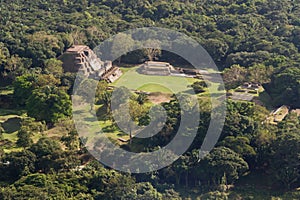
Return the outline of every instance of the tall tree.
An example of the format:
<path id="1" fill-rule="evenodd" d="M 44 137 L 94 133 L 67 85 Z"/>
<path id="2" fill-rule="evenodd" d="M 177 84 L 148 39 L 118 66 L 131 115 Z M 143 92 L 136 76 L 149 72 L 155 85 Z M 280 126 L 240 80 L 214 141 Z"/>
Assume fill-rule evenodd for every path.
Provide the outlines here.
<path id="1" fill-rule="evenodd" d="M 300 161 L 299 163 L 300 157 L 300 136 L 297 131 L 293 133 L 286 133 L 280 136 L 275 140 L 271 146 L 271 155 L 269 160 L 272 171 L 274 174 L 276 179 L 284 184 L 282 186 L 288 188 L 286 189 L 291 189 L 293 183 L 300 180 Z"/>
<path id="2" fill-rule="evenodd" d="M 131 50 L 133 45 L 134 45 L 134 41 L 129 34 L 121 33 L 120 33 L 115 36 L 112 44 L 111 45 L 111 55 L 108 57 L 117 58 L 119 63 L 121 63 L 121 59 L 123 55 L 120 53 L 125 52 L 127 52 Z"/>
<path id="3" fill-rule="evenodd" d="M 235 88 L 244 82 L 246 79 L 247 70 L 239 65 L 234 65 L 229 68 L 224 70 L 223 73 L 223 78 L 226 88 L 226 89 L 230 89 Z"/>
<path id="4" fill-rule="evenodd" d="M 144 47 L 143 51 L 145 55 L 148 59 L 150 61 L 157 60 L 158 58 L 157 56 L 161 55 L 161 49 L 160 45 L 161 47 L 160 41 L 156 40 L 148 40 L 147 42 L 146 40 L 144 44 L 145 48 Z"/>
<path id="5" fill-rule="evenodd" d="M 54 75 L 56 77 L 60 77 L 63 73 L 62 61 L 58 60 L 54 58 L 53 58 L 46 60 L 45 63 L 44 71 L 47 73 Z"/>
<path id="6" fill-rule="evenodd" d="M 228 183 L 232 183 L 245 173 L 248 169 L 248 164 L 240 157 L 241 156 L 230 149 L 229 149 L 225 147 L 219 147 L 212 150 L 209 155 L 206 156 L 199 164 L 199 169 L 202 170 L 202 176 L 207 180 L 211 180 L 213 184 L 218 185 L 222 183 L 222 179 L 225 175 L 227 182 Z"/>
<path id="7" fill-rule="evenodd" d="M 26 104 L 26 107 L 28 111 L 28 115 L 37 119 L 38 120 L 44 120 L 48 123 L 53 123 L 59 120 L 59 119 L 67 117 L 71 115 L 71 104 L 70 97 L 62 90 L 56 87 L 52 87 L 46 86 L 45 87 L 39 88 L 33 91 L 32 95 L 29 98 Z"/>

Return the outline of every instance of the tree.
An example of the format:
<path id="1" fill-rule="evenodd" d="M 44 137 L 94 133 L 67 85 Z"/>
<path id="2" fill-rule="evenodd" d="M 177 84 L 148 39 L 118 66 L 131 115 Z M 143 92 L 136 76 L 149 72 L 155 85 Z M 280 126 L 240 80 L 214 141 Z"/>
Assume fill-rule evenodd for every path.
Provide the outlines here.
<path id="1" fill-rule="evenodd" d="M 161 199 L 166 200 L 181 200 L 182 198 L 181 199 L 180 194 L 173 189 L 167 189 L 169 190 L 165 190 L 164 194 L 163 192 L 163 198 Z"/>
<path id="2" fill-rule="evenodd" d="M 96 98 L 96 102 L 101 102 L 103 96 L 105 92 L 109 92 L 107 91 L 108 89 L 108 83 L 106 81 L 102 80 L 101 82 L 100 80 L 97 86 L 95 97 Z"/>
<path id="3" fill-rule="evenodd" d="M 39 74 L 38 77 L 37 81 L 34 84 L 35 88 L 40 88 L 45 86 L 49 87 L 50 86 L 59 86 L 61 84 L 60 79 L 56 78 L 53 74 Z"/>
<path id="4" fill-rule="evenodd" d="M 94 109 L 95 101 L 96 91 L 97 81 L 93 79 L 86 79 L 81 82 L 78 90 L 77 91 L 76 95 L 80 96 L 85 103 L 90 104 L 91 109 L 89 110 L 93 110 Z"/>
<path id="5" fill-rule="evenodd" d="M 108 91 L 105 91 L 101 96 L 102 101 L 103 103 L 106 108 L 106 114 L 109 115 L 111 114 L 111 102 L 112 92 Z"/>
<path id="6" fill-rule="evenodd" d="M 283 184 L 282 186 L 288 188 L 286 189 L 291 189 L 293 183 L 300 180 L 300 165 L 299 161 L 300 157 L 300 136 L 297 131 L 293 133 L 286 133 L 280 136 L 272 143 L 270 148 L 271 150 L 271 154 L 269 158 L 270 165 L 275 178 Z"/>
<path id="7" fill-rule="evenodd" d="M 280 134 L 297 132 L 300 128 L 300 119 L 297 114 L 298 113 L 289 113 L 282 122 L 278 123 L 278 133 Z"/>
<path id="8" fill-rule="evenodd" d="M 142 105 L 147 101 L 148 96 L 144 93 L 140 93 L 137 98 L 138 99 L 136 99 L 139 104 Z"/>
<path id="9" fill-rule="evenodd" d="M 269 52 L 267 51 L 257 51 L 255 52 L 243 52 L 233 53 L 227 56 L 226 62 L 226 66 L 239 65 L 247 67 L 254 66 L 252 65 L 263 63 L 267 61 L 271 57 Z"/>
<path id="10" fill-rule="evenodd" d="M 8 58 L 10 57 L 10 53 L 8 49 L 5 45 L 4 43 L 0 42 L 0 70 L 2 67 L 2 74 L 3 72 L 3 65 L 4 67 L 6 63 Z"/>
<path id="11" fill-rule="evenodd" d="M 3 138 L 3 133 L 5 132 L 3 126 L 2 128 L 2 124 L 0 124 L 0 140 L 4 139 Z"/>
<path id="12" fill-rule="evenodd" d="M 149 61 L 154 61 L 152 60 L 157 59 L 157 55 L 158 57 L 161 53 L 160 45 L 161 47 L 160 41 L 156 40 L 148 40 L 147 42 L 146 40 L 144 46 L 147 47 L 143 49 L 144 54 L 146 55 Z"/>
<path id="13" fill-rule="evenodd" d="M 46 130 L 45 124 L 42 124 L 44 123 L 34 121 L 34 119 L 30 118 L 24 118 L 21 123 L 21 127 L 17 134 L 18 138 L 17 143 L 16 141 L 17 146 L 22 147 L 28 147 L 32 145 L 33 143 L 32 137 L 34 133 L 41 133 Z"/>
<path id="14" fill-rule="evenodd" d="M 135 194 L 133 189 L 135 182 L 134 178 L 130 176 L 126 175 L 124 175 L 113 170 L 109 170 L 102 168 L 102 169 L 97 171 L 93 176 L 89 183 L 90 187 L 91 188 L 96 190 L 97 192 L 97 198 L 95 199 L 117 199 L 121 197 L 131 196 Z"/>
<path id="15" fill-rule="evenodd" d="M 223 77 L 224 83 L 226 87 L 226 89 L 231 89 L 235 88 L 243 83 L 246 79 L 247 70 L 239 65 L 234 65 L 229 68 L 224 70 L 223 73 Z"/>
<path id="16" fill-rule="evenodd" d="M 222 41 L 218 39 L 214 39 L 210 38 L 211 39 L 206 40 L 204 46 L 205 50 L 207 50 L 210 55 L 216 62 L 220 62 L 225 56 L 229 48 L 229 47 L 226 42 Z"/>
<path id="17" fill-rule="evenodd" d="M 136 125 L 129 113 L 126 105 L 125 104 L 121 104 L 117 109 L 113 110 L 113 114 L 115 123 L 119 126 L 118 127 L 122 129 L 122 131 L 123 131 L 129 135 L 130 139 L 129 141 L 130 143 L 131 144 L 133 136 L 134 136 L 136 130 L 135 129 Z"/>
<path id="18" fill-rule="evenodd" d="M 28 175 L 30 173 L 34 172 L 35 168 L 36 156 L 33 152 L 26 150 L 19 152 L 11 152 L 10 154 L 6 154 L 2 159 L 2 163 L 9 162 L 9 165 L 3 166 L 2 165 L 0 171 L 1 169 L 3 176 L 3 178 L 10 180 L 17 178 L 19 178 L 24 175 Z"/>
<path id="19" fill-rule="evenodd" d="M 111 45 L 111 55 L 109 55 L 109 58 L 117 58 L 119 63 L 121 63 L 121 59 L 123 55 L 121 53 L 125 52 L 129 52 L 131 50 L 134 43 L 134 41 L 129 34 L 121 33 L 119 33 L 114 37 L 113 42 Z"/>
<path id="20" fill-rule="evenodd" d="M 25 129 L 23 128 L 20 129 L 22 130 L 19 130 L 17 134 L 18 138 L 17 143 L 16 141 L 17 146 L 22 147 L 28 147 L 32 145 L 33 141 L 31 138 L 32 134 L 33 133 L 31 133 Z"/>
<path id="21" fill-rule="evenodd" d="M 271 76 L 274 70 L 274 68 L 272 67 L 268 67 L 262 64 L 258 64 L 249 68 L 248 70 L 249 76 L 248 74 L 248 79 L 250 82 L 254 82 L 263 84 L 267 83 L 271 81 Z"/>
<path id="22" fill-rule="evenodd" d="M 129 100 L 132 95 L 129 89 L 123 86 L 116 88 L 115 89 L 112 94 L 111 99 L 111 100 L 114 104 L 112 105 L 117 108 L 123 104 L 127 102 L 129 102 Z"/>
<path id="23" fill-rule="evenodd" d="M 194 89 L 194 90 L 196 94 L 200 93 L 205 92 L 205 88 L 207 88 L 207 84 L 203 81 L 197 81 L 195 82 L 190 86 Z"/>
<path id="24" fill-rule="evenodd" d="M 25 74 L 16 78 L 13 85 L 14 87 L 14 94 L 13 92 L 14 99 L 17 104 L 21 106 L 24 106 L 29 97 L 32 95 L 33 90 L 43 87 L 48 86 L 46 87 L 52 86 L 56 86 L 60 84 L 60 80 L 55 78 L 52 74 L 48 75 L 49 74 L 42 74 L 33 73 L 29 74 Z"/>
<path id="25" fill-rule="evenodd" d="M 288 67 L 282 71 L 273 75 L 272 79 L 270 84 L 268 85 L 267 90 L 273 98 L 274 100 L 274 104 L 279 106 L 280 105 L 285 104 L 283 105 L 288 105 L 296 108 L 300 106 L 299 100 L 300 98 L 300 89 L 299 91 L 300 85 L 300 69 L 296 67 Z"/>
<path id="26" fill-rule="evenodd" d="M 250 102 L 242 102 L 230 101 L 230 99 L 227 103 L 227 114 L 225 120 L 224 127 L 222 133 L 221 138 L 225 138 L 227 136 L 246 136 L 250 138 L 254 135 L 257 126 L 259 122 L 255 121 L 254 118 L 254 104 Z"/>
<path id="27" fill-rule="evenodd" d="M 250 140 L 246 137 L 240 136 L 235 137 L 231 136 L 229 136 L 219 143 L 220 146 L 223 146 L 229 148 L 237 153 L 242 156 L 245 160 L 249 161 L 249 159 L 253 159 L 256 154 L 255 150 L 254 149 L 250 144 Z"/>
<path id="28" fill-rule="evenodd" d="M 31 151 L 39 158 L 53 154 L 56 152 L 62 151 L 60 144 L 55 140 L 48 138 L 40 138 L 37 143 L 32 145 L 30 148 L 30 152 Z"/>
<path id="29" fill-rule="evenodd" d="M 63 73 L 62 61 L 58 60 L 54 58 L 52 58 L 45 61 L 45 66 L 44 71 L 47 73 L 54 75 L 56 77 L 60 77 Z"/>
<path id="30" fill-rule="evenodd" d="M 180 158 L 173 163 L 172 166 L 171 166 L 174 171 L 175 179 L 176 179 L 176 183 L 178 186 L 181 182 L 182 175 L 184 175 L 185 182 L 185 186 L 188 187 L 188 183 L 189 171 L 191 171 L 194 164 L 196 163 L 198 159 L 197 157 L 199 153 L 198 151 L 193 151 L 192 153 L 188 153 L 184 155 L 180 156 Z"/>
<path id="31" fill-rule="evenodd" d="M 56 87 L 49 87 L 45 87 L 39 88 L 33 91 L 32 95 L 31 95 L 27 101 L 26 106 L 28 113 L 28 115 L 37 119 L 38 120 L 44 120 L 48 123 L 53 123 L 58 121 L 59 119 L 67 117 L 71 115 L 71 104 L 70 97 L 62 90 Z"/>
<path id="32" fill-rule="evenodd" d="M 61 44 L 57 35 L 52 35 L 48 34 L 44 31 L 38 31 L 32 34 L 28 35 L 23 39 L 25 39 L 27 43 L 26 49 L 26 53 L 31 59 L 32 57 L 33 65 L 37 67 L 42 67 L 44 63 L 47 59 L 54 58 L 60 53 L 62 53 L 64 46 L 62 42 Z"/>
<path id="33" fill-rule="evenodd" d="M 159 193 L 156 188 L 154 188 L 152 184 L 148 182 L 144 182 L 142 183 L 137 183 L 135 187 L 136 187 L 136 193 L 137 193 L 134 199 L 141 199 L 145 200 L 156 199 L 162 199 L 162 194 Z"/>
<path id="34" fill-rule="evenodd" d="M 249 168 L 247 163 L 241 158 L 239 154 L 236 153 L 230 149 L 225 147 L 218 147 L 214 149 L 202 160 L 201 160 L 198 167 L 202 172 L 202 179 L 205 180 L 211 180 L 214 185 L 218 185 L 222 183 L 222 178 L 225 176 L 228 184 L 232 183 L 245 173 Z"/>
<path id="35" fill-rule="evenodd" d="M 26 74 L 19 77 L 17 77 L 14 83 L 14 95 L 13 93 L 14 99 L 18 105 L 25 105 L 26 101 L 30 96 L 34 88 L 34 82 L 37 82 L 38 78 L 35 74 Z"/>
<path id="36" fill-rule="evenodd" d="M 70 131 L 67 135 L 62 137 L 61 140 L 68 148 L 68 149 L 73 150 L 77 150 L 79 148 L 80 144 L 79 137 L 78 139 L 78 134 L 76 130 L 71 130 L 73 131 Z"/>
<path id="37" fill-rule="evenodd" d="M 20 76 L 28 72 L 28 68 L 29 68 L 31 64 L 31 60 L 30 60 L 26 58 L 22 58 L 17 55 L 12 55 L 11 57 L 7 59 L 7 62 L 4 68 L 4 74 L 8 75 L 6 76 L 13 80 L 18 76 Z"/>

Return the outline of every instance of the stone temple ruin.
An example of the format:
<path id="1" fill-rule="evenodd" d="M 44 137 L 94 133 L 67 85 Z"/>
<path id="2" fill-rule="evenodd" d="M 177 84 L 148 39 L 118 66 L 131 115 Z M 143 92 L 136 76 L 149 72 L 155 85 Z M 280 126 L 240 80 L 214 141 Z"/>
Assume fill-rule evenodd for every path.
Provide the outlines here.
<path id="1" fill-rule="evenodd" d="M 104 80 L 110 83 L 115 81 L 122 75 L 122 71 L 117 67 L 113 66 L 112 61 L 107 61 L 103 62 L 97 56 L 88 46 L 82 45 L 74 45 L 70 48 L 62 55 L 58 58 L 63 62 L 63 67 L 65 72 L 72 72 L 76 73 L 79 71 L 85 75 L 92 78 L 100 78 L 100 80 Z"/>
<path id="2" fill-rule="evenodd" d="M 202 70 L 195 69 L 181 68 L 176 67 L 178 68 L 173 67 L 170 63 L 165 62 L 147 61 L 141 65 L 139 69 L 139 72 L 142 74 L 148 75 L 165 76 L 174 76 L 191 77 L 195 78 L 199 76 L 201 73 L 202 72 L 203 74 L 207 73 L 206 71 Z"/>
<path id="3" fill-rule="evenodd" d="M 175 71 L 174 67 L 168 63 L 164 62 L 158 62 L 148 61 L 144 63 L 141 68 L 141 73 L 148 75 L 157 75 L 166 76 L 171 75 L 172 71 Z"/>

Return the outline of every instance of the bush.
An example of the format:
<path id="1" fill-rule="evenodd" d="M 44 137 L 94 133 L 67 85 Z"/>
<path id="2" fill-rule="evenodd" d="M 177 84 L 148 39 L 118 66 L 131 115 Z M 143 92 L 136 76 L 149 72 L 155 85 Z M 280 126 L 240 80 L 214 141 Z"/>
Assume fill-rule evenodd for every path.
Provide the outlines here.
<path id="1" fill-rule="evenodd" d="M 209 192 L 198 197 L 197 196 L 197 200 L 228 200 L 228 194 L 223 192 L 217 191 L 213 191 L 215 192 Z"/>

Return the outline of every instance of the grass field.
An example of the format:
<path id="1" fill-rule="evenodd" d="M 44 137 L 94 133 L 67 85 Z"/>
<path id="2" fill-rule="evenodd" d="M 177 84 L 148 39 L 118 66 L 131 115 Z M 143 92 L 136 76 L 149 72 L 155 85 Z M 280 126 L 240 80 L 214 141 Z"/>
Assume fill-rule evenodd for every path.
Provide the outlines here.
<path id="1" fill-rule="evenodd" d="M 199 79 L 170 76 L 153 76 L 140 74 L 136 71 L 139 67 L 134 67 L 132 68 L 122 68 L 123 74 L 120 79 L 113 83 L 112 85 L 117 87 L 124 86 L 128 88 L 129 89 L 142 90 L 146 92 L 152 92 L 173 93 L 184 92 L 189 90 L 191 88 L 187 87 L 198 80 Z"/>
<path id="2" fill-rule="evenodd" d="M 162 93 L 171 93 L 173 92 L 169 89 L 163 86 L 162 85 L 149 83 L 150 84 L 146 84 L 141 87 L 138 88 L 138 90 L 145 91 L 153 93 L 154 92 L 158 92 L 158 91 Z"/>
<path id="3" fill-rule="evenodd" d="M 116 127 L 112 126 L 112 121 L 110 120 L 106 120 L 105 117 L 105 110 L 102 105 L 96 105 L 94 110 L 98 110 L 98 119 L 96 120 L 92 118 L 91 117 L 89 110 L 90 110 L 89 105 L 84 105 L 77 108 L 79 109 L 74 112 L 79 114 L 81 119 L 84 119 L 84 128 L 86 136 L 81 133 L 80 137 L 86 137 L 88 140 L 87 145 L 89 142 L 93 143 L 95 138 L 103 137 L 107 137 L 109 139 L 114 143 L 118 143 L 120 145 L 125 144 L 117 139 L 121 137 L 122 137 L 122 139 L 126 140 L 130 137 L 126 134 L 124 134 L 119 130 Z"/>
<path id="4" fill-rule="evenodd" d="M 194 78 L 190 78 L 171 76 L 155 76 L 139 74 L 136 70 L 140 67 L 131 67 L 133 68 L 125 67 L 120 67 L 124 74 L 118 80 L 110 85 L 119 87 L 124 86 L 131 89 L 139 90 L 152 93 L 159 92 L 166 94 L 171 94 L 175 93 L 175 94 L 179 92 L 192 94 L 193 89 L 189 86 L 196 82 L 201 80 Z M 205 92 L 198 94 L 199 97 L 210 98 L 210 96 L 214 98 L 214 97 L 218 97 L 225 92 L 219 90 L 219 84 L 209 81 L 210 87 Z M 207 79 L 210 80 L 210 78 L 208 75 Z"/>
<path id="5" fill-rule="evenodd" d="M 22 148 L 17 147 L 15 144 L 18 138 L 17 135 L 18 132 L 21 127 L 21 121 L 26 115 L 24 110 L 20 110 L 16 109 L 17 110 L 4 109 L 0 109 L 0 124 L 5 132 L 2 135 L 3 139 L 11 141 L 14 144 L 10 147 L 4 149 L 4 152 L 8 153 L 22 150 Z M 42 134 L 37 133 L 32 136 L 33 141 L 36 142 L 42 137 Z"/>
<path id="6" fill-rule="evenodd" d="M 17 140 L 17 131 L 20 127 L 20 121 L 22 117 L 21 114 L 24 112 L 20 111 L 4 109 L 0 109 L 0 123 L 3 129 L 4 129 L 3 138 L 3 139 L 7 139 L 11 141 L 12 142 L 16 142 Z"/>

